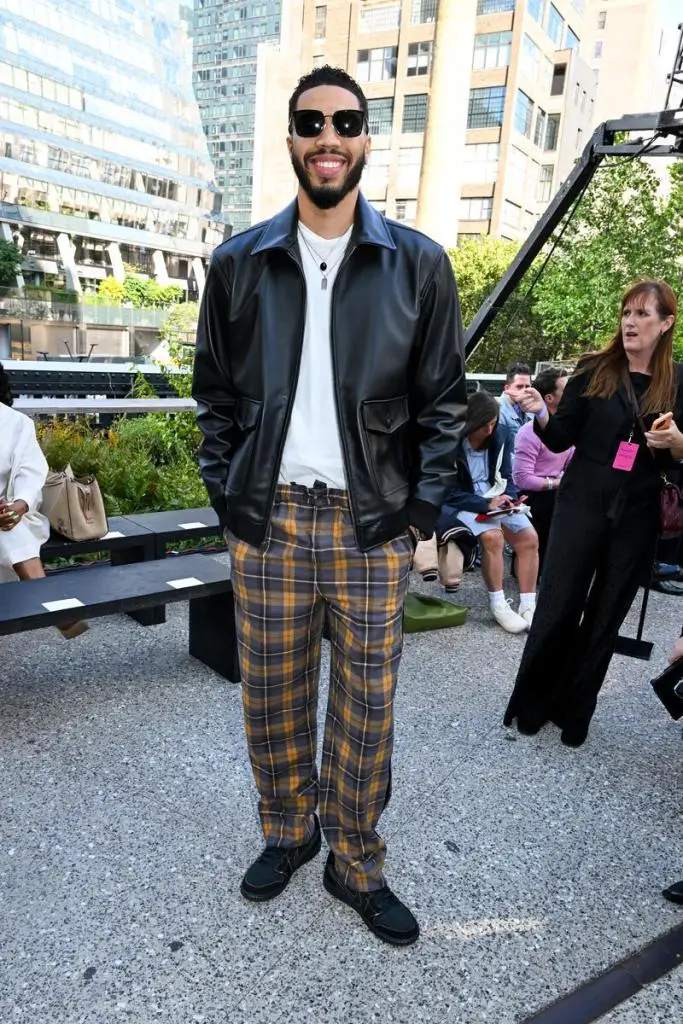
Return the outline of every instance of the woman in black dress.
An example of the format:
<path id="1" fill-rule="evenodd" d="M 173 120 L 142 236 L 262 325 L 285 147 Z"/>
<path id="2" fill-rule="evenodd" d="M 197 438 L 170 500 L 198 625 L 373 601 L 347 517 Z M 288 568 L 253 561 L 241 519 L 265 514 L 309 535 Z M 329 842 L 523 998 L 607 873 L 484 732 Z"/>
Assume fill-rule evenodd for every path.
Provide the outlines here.
<path id="1" fill-rule="evenodd" d="M 562 728 L 562 743 L 576 747 L 584 743 L 621 625 L 653 560 L 658 533 L 661 472 L 683 457 L 683 371 L 673 363 L 672 350 L 677 301 L 672 289 L 663 281 L 648 279 L 635 283 L 622 298 L 620 326 L 608 348 L 584 357 L 568 383 L 557 413 L 550 419 L 541 396 L 530 387 L 521 404 L 535 416 L 534 428 L 550 451 L 561 452 L 573 445 L 577 448 L 559 489 L 535 615 L 504 721 L 526 734 L 535 734 L 549 720 Z M 644 435 L 632 399 L 638 404 L 646 429 Z"/>

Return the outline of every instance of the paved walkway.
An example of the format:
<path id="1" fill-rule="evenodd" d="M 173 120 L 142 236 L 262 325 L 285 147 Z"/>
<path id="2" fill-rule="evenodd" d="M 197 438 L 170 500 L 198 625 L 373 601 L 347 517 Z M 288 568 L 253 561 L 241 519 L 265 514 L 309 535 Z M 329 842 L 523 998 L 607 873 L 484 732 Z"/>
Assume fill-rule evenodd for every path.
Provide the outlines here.
<path id="1" fill-rule="evenodd" d="M 408 637 L 398 693 L 393 800 L 381 823 L 389 844 L 388 875 L 396 890 L 415 910 L 423 926 L 420 944 L 402 951 L 384 946 L 365 930 L 352 911 L 333 902 L 321 885 L 324 855 L 302 869 L 283 896 L 268 906 L 249 905 L 236 892 L 243 871 L 261 845 L 241 717 L 240 692 L 186 656 L 186 607 L 172 606 L 167 625 L 145 629 L 124 617 L 98 620 L 85 637 L 68 643 L 50 630 L 1 639 L 4 667 L 0 691 L 0 1020 L 5 1024 L 274 1024 L 278 1023 L 511 1024 L 529 1016 L 683 921 L 683 912 L 660 898 L 661 886 L 683 876 L 681 728 L 672 723 L 651 693 L 647 680 L 660 666 L 683 621 L 683 600 L 654 595 L 646 634 L 657 644 L 651 664 L 615 658 L 588 743 L 578 752 L 563 747 L 554 728 L 528 740 L 502 729 L 501 718 L 524 641 L 490 624 L 479 579 L 468 575 L 462 597 L 473 608 L 465 628 Z M 612 1024 L 681 1020 L 683 973 L 679 968 L 602 1019 Z"/>

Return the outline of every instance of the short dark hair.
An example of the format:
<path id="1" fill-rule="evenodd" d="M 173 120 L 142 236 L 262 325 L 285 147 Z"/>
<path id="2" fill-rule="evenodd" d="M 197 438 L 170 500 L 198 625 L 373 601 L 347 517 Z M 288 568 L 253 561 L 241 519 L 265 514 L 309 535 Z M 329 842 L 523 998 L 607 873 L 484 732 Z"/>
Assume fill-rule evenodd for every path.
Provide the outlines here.
<path id="1" fill-rule="evenodd" d="M 568 376 L 568 372 L 559 367 L 550 367 L 540 372 L 536 377 L 533 383 L 533 386 L 543 398 L 553 394 L 556 390 L 558 380 Z"/>
<path id="2" fill-rule="evenodd" d="M 291 131 L 292 118 L 300 96 L 305 92 L 316 87 L 325 85 L 336 86 L 348 90 L 358 99 L 360 108 L 363 113 L 367 128 L 368 122 L 368 104 L 367 99 L 361 87 L 345 70 L 328 65 L 324 65 L 301 77 L 289 100 L 288 117 L 288 124 Z"/>
<path id="3" fill-rule="evenodd" d="M 0 365 L 0 403 L 11 407 L 13 404 L 13 398 L 10 386 L 9 377 L 1 363 Z"/>
<path id="4" fill-rule="evenodd" d="M 486 425 L 494 419 L 499 419 L 499 406 L 494 396 L 484 390 L 479 390 L 468 397 L 464 435 L 468 436 Z"/>
<path id="5" fill-rule="evenodd" d="M 531 370 L 529 365 L 522 363 L 513 363 L 506 368 L 506 384 L 511 384 L 515 376 L 520 375 L 531 376 Z"/>

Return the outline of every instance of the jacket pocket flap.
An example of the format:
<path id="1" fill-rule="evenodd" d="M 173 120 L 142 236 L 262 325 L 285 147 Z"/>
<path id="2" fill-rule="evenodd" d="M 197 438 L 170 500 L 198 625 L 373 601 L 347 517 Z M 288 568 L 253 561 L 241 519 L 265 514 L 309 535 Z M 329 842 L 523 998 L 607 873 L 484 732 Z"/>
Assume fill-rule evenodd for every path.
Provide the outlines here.
<path id="1" fill-rule="evenodd" d="M 242 397 L 237 400 L 235 408 L 234 418 L 237 425 L 242 431 L 247 432 L 255 429 L 259 422 L 261 416 L 262 406 L 262 402 L 252 399 Z"/>
<path id="2" fill-rule="evenodd" d="M 363 402 L 362 413 L 365 426 L 368 431 L 384 433 L 392 433 L 408 422 L 410 415 L 407 395 L 387 400 L 371 401 Z"/>

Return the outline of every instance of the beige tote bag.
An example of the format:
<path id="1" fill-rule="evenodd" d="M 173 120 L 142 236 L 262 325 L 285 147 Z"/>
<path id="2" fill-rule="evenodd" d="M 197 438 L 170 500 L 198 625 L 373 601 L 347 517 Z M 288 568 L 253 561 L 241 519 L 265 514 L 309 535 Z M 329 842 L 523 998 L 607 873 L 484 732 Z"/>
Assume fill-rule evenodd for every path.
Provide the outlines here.
<path id="1" fill-rule="evenodd" d="M 60 472 L 49 472 L 43 489 L 42 512 L 48 519 L 53 531 L 75 542 L 101 539 L 108 533 L 108 524 L 102 496 L 97 480 L 94 476 L 75 478 L 69 464 Z"/>

